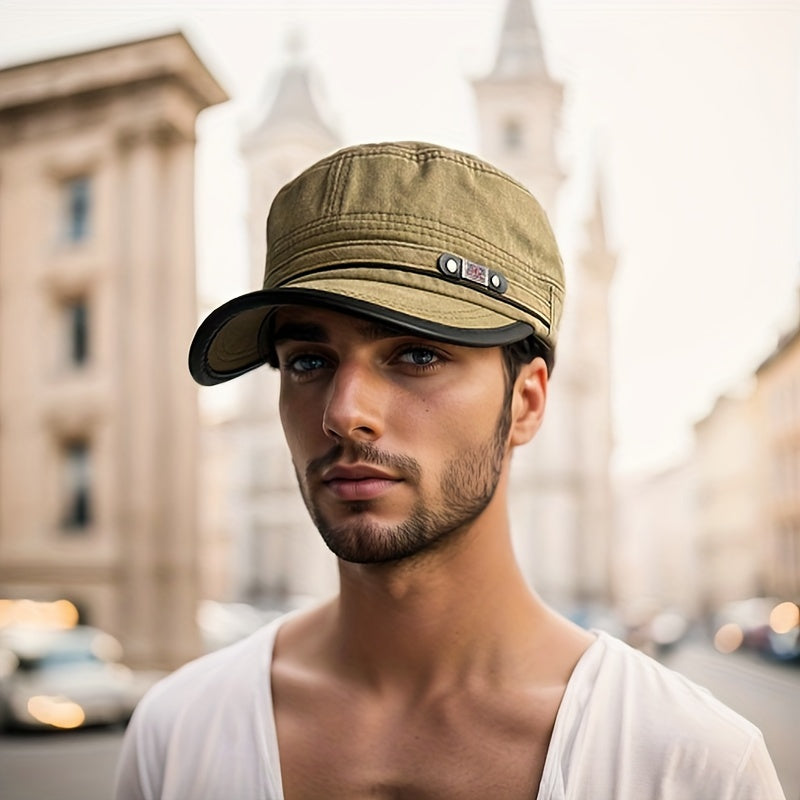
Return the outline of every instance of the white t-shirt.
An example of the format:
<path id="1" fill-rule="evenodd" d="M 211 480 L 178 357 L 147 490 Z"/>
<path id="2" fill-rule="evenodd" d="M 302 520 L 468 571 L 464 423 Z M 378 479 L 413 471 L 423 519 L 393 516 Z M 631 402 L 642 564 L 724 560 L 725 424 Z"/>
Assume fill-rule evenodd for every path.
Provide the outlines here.
<path id="1" fill-rule="evenodd" d="M 694 684 L 605 633 L 597 631 L 597 639 L 582 656 L 569 681 L 557 716 L 536 800 L 786 800 L 758 729 Z M 116 800 L 283 800 L 277 739 L 272 707 L 270 672 L 273 644 L 283 617 L 236 644 L 193 661 L 158 683 L 141 701 L 126 732 L 118 773 Z"/>

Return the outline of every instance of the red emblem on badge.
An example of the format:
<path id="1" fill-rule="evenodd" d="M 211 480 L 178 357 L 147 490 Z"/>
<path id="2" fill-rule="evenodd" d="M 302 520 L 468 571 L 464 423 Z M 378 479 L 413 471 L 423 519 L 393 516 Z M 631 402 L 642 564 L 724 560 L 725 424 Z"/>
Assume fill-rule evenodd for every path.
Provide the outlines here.
<path id="1" fill-rule="evenodd" d="M 462 263 L 462 277 L 469 280 L 488 287 L 489 277 L 489 269 L 483 266 L 464 259 Z"/>

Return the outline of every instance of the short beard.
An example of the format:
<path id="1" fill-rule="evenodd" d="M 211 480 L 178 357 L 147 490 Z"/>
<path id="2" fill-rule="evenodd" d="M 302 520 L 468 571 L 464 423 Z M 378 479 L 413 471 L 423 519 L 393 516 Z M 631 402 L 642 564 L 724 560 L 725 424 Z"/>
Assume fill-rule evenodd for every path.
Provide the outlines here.
<path id="1" fill-rule="evenodd" d="M 424 498 L 417 501 L 406 520 L 397 525 L 381 525 L 360 519 L 336 526 L 330 525 L 308 495 L 308 477 L 342 458 L 345 448 L 339 444 L 323 457 L 309 463 L 306 469 L 306 482 L 297 478 L 305 504 L 327 547 L 341 560 L 361 564 L 378 564 L 409 559 L 424 552 L 428 553 L 438 550 L 467 530 L 486 508 L 494 496 L 502 471 L 510 425 L 511 395 L 508 391 L 503 408 L 494 432 L 488 441 L 459 455 L 446 464 L 440 483 L 438 508 L 430 508 Z M 421 468 L 414 459 L 384 453 L 370 443 L 350 443 L 346 451 L 355 460 L 374 465 L 398 469 L 412 482 L 419 483 Z M 354 501 L 347 506 L 351 514 L 364 515 L 372 508 L 371 501 Z"/>

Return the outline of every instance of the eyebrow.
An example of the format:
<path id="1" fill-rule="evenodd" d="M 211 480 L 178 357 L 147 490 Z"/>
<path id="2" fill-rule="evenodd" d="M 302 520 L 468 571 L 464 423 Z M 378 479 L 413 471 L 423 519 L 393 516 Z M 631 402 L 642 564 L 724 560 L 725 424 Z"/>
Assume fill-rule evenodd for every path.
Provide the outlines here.
<path id="1" fill-rule="evenodd" d="M 273 336 L 273 345 L 286 341 L 297 341 L 326 343 L 331 340 L 325 327 L 316 323 L 308 323 L 288 321 L 278 325 Z M 373 341 L 407 335 L 406 333 L 395 327 L 368 320 L 359 320 L 354 323 L 354 327 L 358 334 L 369 341 Z"/>

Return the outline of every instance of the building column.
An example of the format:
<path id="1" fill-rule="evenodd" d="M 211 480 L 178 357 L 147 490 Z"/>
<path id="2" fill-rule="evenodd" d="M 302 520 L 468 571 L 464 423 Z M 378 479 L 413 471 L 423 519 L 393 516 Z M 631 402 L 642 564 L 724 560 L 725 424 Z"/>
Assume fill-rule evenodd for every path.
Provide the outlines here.
<path id="1" fill-rule="evenodd" d="M 129 662 L 171 668 L 199 653 L 196 625 L 197 588 L 194 472 L 197 468 L 197 406 L 185 367 L 188 342 L 180 341 L 194 325 L 195 292 L 192 223 L 193 218 L 191 154 L 184 145 L 175 146 L 171 136 L 161 127 L 146 127 L 123 136 L 120 145 L 123 160 L 119 227 L 121 232 L 119 309 L 127 323 L 120 326 L 120 369 L 118 373 L 120 464 L 120 556 L 123 587 L 121 615 L 126 632 Z"/>

